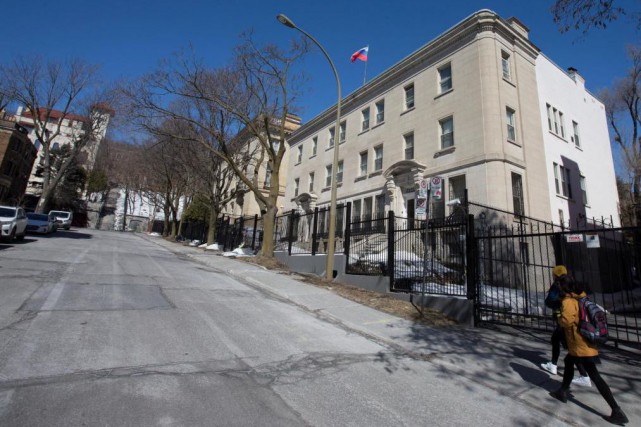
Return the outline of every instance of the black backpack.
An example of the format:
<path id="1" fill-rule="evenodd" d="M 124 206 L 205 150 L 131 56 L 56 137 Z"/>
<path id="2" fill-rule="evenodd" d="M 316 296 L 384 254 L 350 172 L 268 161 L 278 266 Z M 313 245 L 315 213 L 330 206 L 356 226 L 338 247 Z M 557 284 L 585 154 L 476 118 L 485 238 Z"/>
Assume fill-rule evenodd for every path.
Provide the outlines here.
<path id="1" fill-rule="evenodd" d="M 544 304 L 549 308 L 556 310 L 560 309 L 561 306 L 560 287 L 557 283 L 553 283 L 548 291 L 548 292 L 544 301 Z"/>

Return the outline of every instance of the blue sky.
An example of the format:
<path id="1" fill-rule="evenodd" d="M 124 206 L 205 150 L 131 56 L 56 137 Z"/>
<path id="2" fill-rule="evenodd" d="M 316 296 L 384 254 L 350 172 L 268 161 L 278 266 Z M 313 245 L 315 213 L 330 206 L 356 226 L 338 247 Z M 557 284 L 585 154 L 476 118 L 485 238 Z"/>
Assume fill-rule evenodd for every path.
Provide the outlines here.
<path id="1" fill-rule="evenodd" d="M 640 34 L 633 24 L 625 20 L 612 24 L 607 30 L 592 30 L 586 37 L 577 32 L 559 34 L 549 10 L 553 0 L 511 1 L 503 0 L 481 1 L 385 1 L 381 0 L 271 1 L 166 1 L 111 0 L 106 2 L 34 0 L 28 3 L 13 1 L 3 3 L 3 34 L 0 45 L 3 61 L 17 54 L 39 53 L 55 59 L 79 57 L 93 63 L 101 63 L 105 79 L 132 78 L 152 70 L 161 59 L 190 44 L 194 46 L 197 54 L 214 67 L 228 62 L 241 30 L 253 28 L 256 39 L 285 46 L 298 33 L 279 24 L 274 17 L 283 12 L 321 42 L 336 63 L 345 95 L 357 89 L 363 81 L 363 62 L 350 63 L 349 58 L 353 52 L 366 45 L 370 46 L 367 74 L 369 79 L 381 73 L 406 56 L 479 9 L 492 9 L 505 19 L 515 15 L 530 29 L 530 40 L 563 69 L 573 65 L 585 77 L 587 89 L 596 92 L 623 75 L 628 67 L 625 44 L 638 43 Z M 333 75 L 321 53 L 315 49 L 304 64 L 310 81 L 301 102 L 303 120 L 307 121 L 334 103 L 337 97 Z M 623 4 L 638 8 L 638 0 L 618 0 Z"/>

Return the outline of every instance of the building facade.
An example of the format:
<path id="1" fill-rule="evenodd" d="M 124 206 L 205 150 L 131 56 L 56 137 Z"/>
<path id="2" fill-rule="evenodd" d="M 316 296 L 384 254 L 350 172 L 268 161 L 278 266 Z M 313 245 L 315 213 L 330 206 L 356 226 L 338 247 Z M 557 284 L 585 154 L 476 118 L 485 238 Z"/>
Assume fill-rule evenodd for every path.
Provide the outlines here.
<path id="1" fill-rule="evenodd" d="M 37 151 L 34 145 L 28 137 L 28 131 L 23 127 L 16 123 L 13 116 L 7 116 L 3 113 L 0 113 L 0 204 L 11 205 L 20 205 L 24 196 L 29 176 L 37 154 Z"/>
<path id="2" fill-rule="evenodd" d="M 291 151 L 284 208 L 306 212 L 329 205 L 334 148 L 337 143 L 340 151 L 337 173 L 337 201 L 352 203 L 352 217 L 365 218 L 380 217 L 391 209 L 397 216 L 416 218 L 415 189 L 418 180 L 440 177 L 443 183 L 442 198 L 430 200 L 429 217 L 438 218 L 451 214 L 467 188 L 469 200 L 507 211 L 558 223 L 558 209 L 565 209 L 565 222 L 578 218 L 579 213 L 600 215 L 616 213 L 617 200 L 614 172 L 604 111 L 601 104 L 587 92 L 578 74 L 569 75 L 547 59 L 529 39 L 529 30 L 516 18 L 505 20 L 489 10 L 482 10 L 470 16 L 343 99 L 340 130 L 334 130 L 336 110 L 333 106 L 302 126 L 288 140 Z M 562 141 L 548 129 L 547 104 L 568 112 L 565 121 L 579 123 L 586 142 L 579 148 L 568 138 Z M 555 191 L 554 165 L 570 165 L 570 158 L 579 166 L 571 171 L 573 196 Z M 580 184 L 589 185 L 600 183 L 613 190 L 603 194 L 604 199 L 577 209 Z M 596 156 L 609 167 L 587 169 Z"/>
<path id="3" fill-rule="evenodd" d="M 15 116 L 16 122 L 27 129 L 28 135 L 38 151 L 38 159 L 34 164 L 28 181 L 27 194 L 38 197 L 42 194 L 43 179 L 41 172 L 41 155 L 42 145 L 36 136 L 35 127 L 39 122 L 48 119 L 45 125 L 47 130 L 53 133 L 59 129 L 59 134 L 54 138 L 51 149 L 55 150 L 66 145 L 72 144 L 85 137 L 86 131 L 92 134 L 80 152 L 79 163 L 88 173 L 92 170 L 95 163 L 100 146 L 106 134 L 110 119 L 115 113 L 112 108 L 105 104 L 97 104 L 92 110 L 89 117 L 62 112 L 54 109 L 43 109 L 41 120 L 35 120 L 30 111 L 19 107 Z"/>

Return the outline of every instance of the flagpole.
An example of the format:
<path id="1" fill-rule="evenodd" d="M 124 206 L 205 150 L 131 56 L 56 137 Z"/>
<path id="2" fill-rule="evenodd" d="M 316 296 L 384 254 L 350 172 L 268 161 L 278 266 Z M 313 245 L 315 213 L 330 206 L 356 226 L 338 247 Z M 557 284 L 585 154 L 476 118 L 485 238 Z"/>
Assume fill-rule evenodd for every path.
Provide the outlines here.
<path id="1" fill-rule="evenodd" d="M 365 61 L 364 76 L 363 85 L 367 84 L 366 83 L 366 77 L 367 65 L 368 61 Z"/>

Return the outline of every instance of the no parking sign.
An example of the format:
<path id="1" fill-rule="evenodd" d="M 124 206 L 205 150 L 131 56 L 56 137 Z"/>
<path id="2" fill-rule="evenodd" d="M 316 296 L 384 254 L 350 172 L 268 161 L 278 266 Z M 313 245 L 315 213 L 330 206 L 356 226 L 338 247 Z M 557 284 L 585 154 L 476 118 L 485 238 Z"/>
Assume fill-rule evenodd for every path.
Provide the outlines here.
<path id="1" fill-rule="evenodd" d="M 435 200 L 440 200 L 442 197 L 442 178 L 438 176 L 434 176 L 436 177 L 432 177 L 430 181 L 431 195 Z"/>

